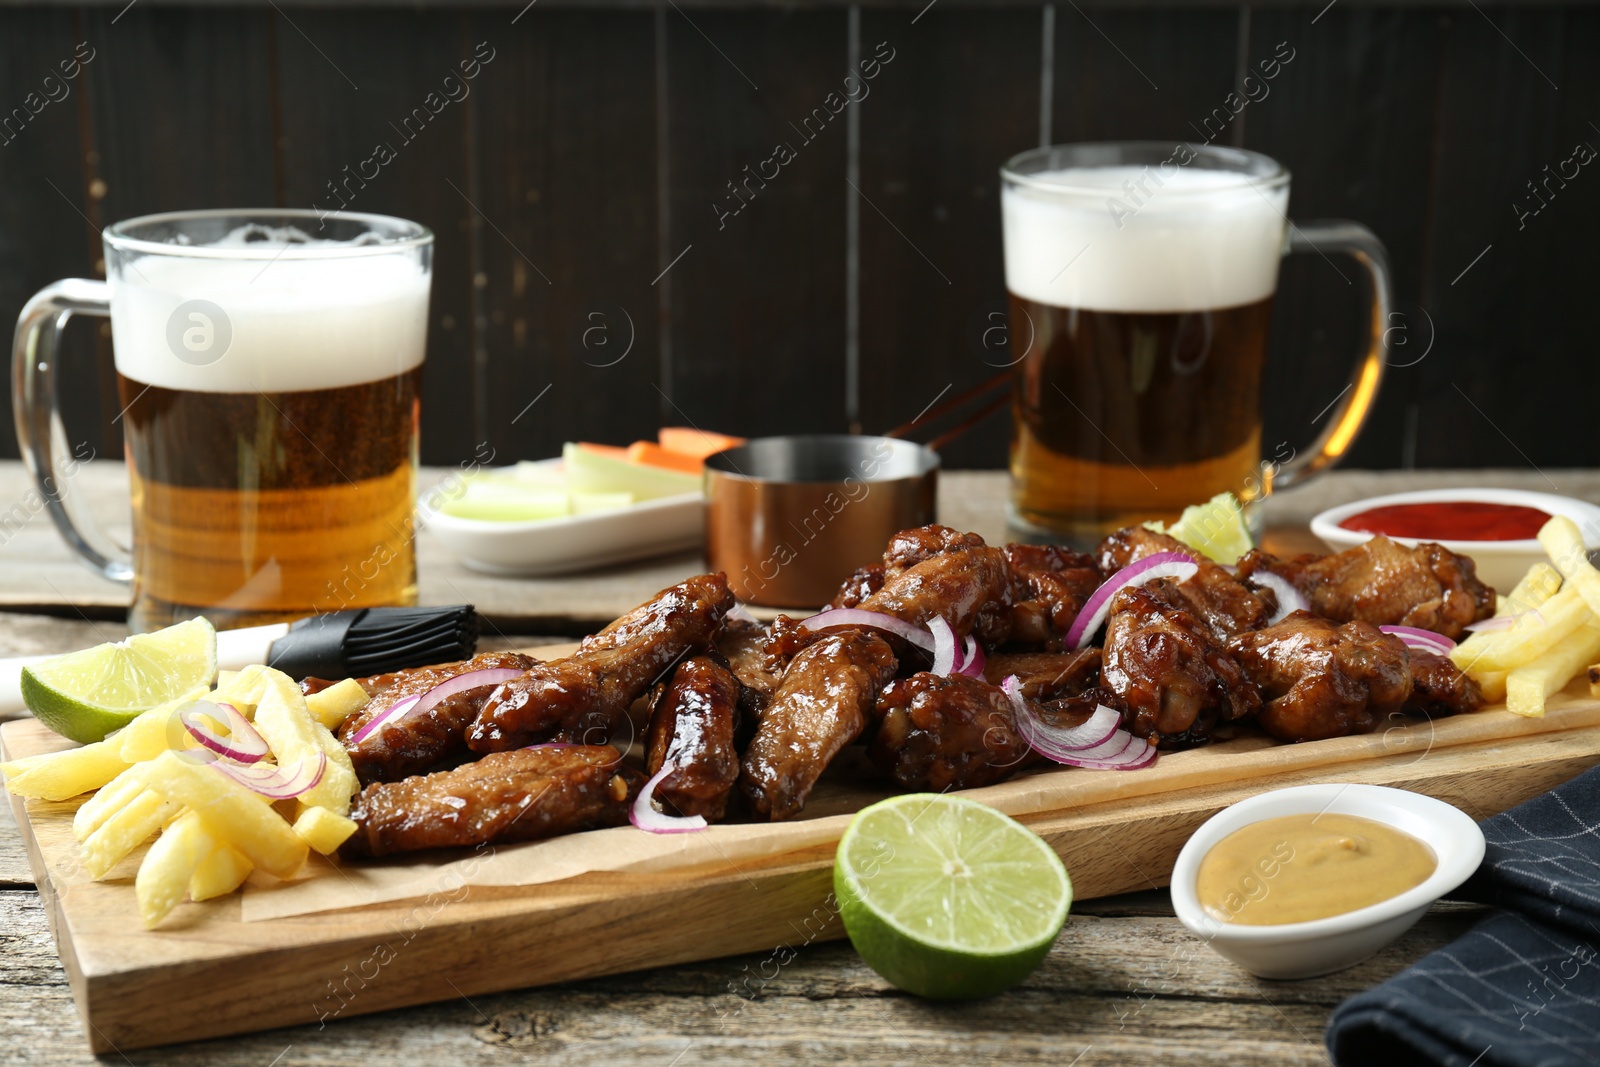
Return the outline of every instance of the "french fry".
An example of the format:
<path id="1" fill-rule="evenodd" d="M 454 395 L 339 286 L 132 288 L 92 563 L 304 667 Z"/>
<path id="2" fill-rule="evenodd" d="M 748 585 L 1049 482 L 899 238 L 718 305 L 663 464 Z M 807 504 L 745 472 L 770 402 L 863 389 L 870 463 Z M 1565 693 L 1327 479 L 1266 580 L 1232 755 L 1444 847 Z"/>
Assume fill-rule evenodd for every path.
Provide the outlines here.
<path id="1" fill-rule="evenodd" d="M 184 897 L 193 875 L 208 855 L 224 847 L 193 811 L 185 811 L 161 835 L 144 856 L 135 879 L 136 898 L 142 922 L 147 930 L 158 925 Z"/>
<path id="2" fill-rule="evenodd" d="M 322 807 L 306 807 L 294 823 L 294 831 L 308 846 L 323 855 L 331 855 L 357 830 L 357 824 L 352 820 Z"/>
<path id="3" fill-rule="evenodd" d="M 1453 649 L 1449 656 L 1461 669 L 1476 676 L 1486 672 L 1511 670 L 1529 662 L 1559 644 L 1578 638 L 1579 630 L 1600 630 L 1600 622 L 1577 590 L 1565 587 L 1540 607 L 1538 616 L 1528 616 L 1519 620 L 1508 629 L 1477 635 Z"/>
<path id="4" fill-rule="evenodd" d="M 12 776 L 13 763 L 5 765 L 7 777 L 6 788 L 15 795 L 54 801 L 65 800 L 103 786 L 125 771 L 129 765 L 122 757 L 118 739 L 111 739 L 51 754 L 36 762 L 31 761 Z"/>
<path id="5" fill-rule="evenodd" d="M 208 766 L 187 762 L 171 751 L 139 766 L 152 788 L 173 802 L 195 810 L 210 831 L 245 855 L 254 865 L 277 877 L 288 878 L 303 864 L 309 848 L 295 835 L 289 823 L 257 794 Z"/>
<path id="6" fill-rule="evenodd" d="M 140 714 L 114 738 L 107 743 L 120 743 L 121 758 L 129 765 L 152 759 L 164 751 L 189 747 L 193 742 L 177 716 L 177 712 L 189 703 L 207 696 L 209 690 L 204 686 L 197 686 L 179 697 Z"/>
<path id="7" fill-rule="evenodd" d="M 1485 703 L 1490 704 L 1502 703 L 1506 698 L 1506 688 L 1509 672 L 1500 671 L 1496 672 L 1472 673 L 1471 677 L 1479 684 Z"/>
<path id="8" fill-rule="evenodd" d="M 1546 697 L 1559 691 L 1590 662 L 1600 655 L 1600 627 L 1583 630 L 1579 637 L 1553 648 L 1529 663 L 1510 672 L 1506 681 L 1506 701 L 1508 709 L 1520 715 L 1538 717 L 1544 716 Z"/>
<path id="9" fill-rule="evenodd" d="M 254 709 L 267 687 L 270 675 L 280 673 L 258 664 L 248 666 L 237 672 L 233 672 L 226 685 L 220 680 L 211 697 L 214 701 L 225 702 L 233 705 L 248 718 L 252 718 Z"/>
<path id="10" fill-rule="evenodd" d="M 308 710 L 314 719 L 330 731 L 337 729 L 347 717 L 365 706 L 371 698 L 355 679 L 347 678 L 317 693 L 305 697 Z"/>
<path id="11" fill-rule="evenodd" d="M 121 860 L 159 831 L 178 806 L 157 792 L 147 789 L 110 815 L 95 831 L 87 836 L 80 846 L 80 856 L 84 869 L 96 880 L 106 877 Z"/>
<path id="12" fill-rule="evenodd" d="M 219 840 L 218 846 L 201 861 L 190 878 L 188 890 L 191 899 L 198 902 L 231 893 L 241 885 L 253 869 L 251 862 L 242 854 L 231 846 Z"/>
<path id="13" fill-rule="evenodd" d="M 327 754 L 327 764 L 321 780 L 299 798 L 302 811 L 310 807 L 323 807 L 341 816 L 348 814 L 351 796 L 357 791 L 358 782 L 348 753 L 327 728 L 311 717 L 304 695 L 289 677 L 277 671 L 270 671 L 266 687 L 256 707 L 254 724 L 271 749 L 280 767 L 290 767 L 303 760 L 315 760 L 319 752 Z"/>
<path id="14" fill-rule="evenodd" d="M 76 840 L 83 842 L 113 815 L 146 790 L 146 784 L 142 772 L 136 767 L 131 767 L 102 787 L 79 807 L 74 815 L 73 829 Z"/>
<path id="15" fill-rule="evenodd" d="M 1593 613 L 1600 619 L 1600 573 L 1589 562 L 1583 536 L 1576 523 L 1568 517 L 1559 515 L 1551 518 L 1539 531 L 1538 538 L 1554 566 L 1569 586 L 1574 587 Z"/>

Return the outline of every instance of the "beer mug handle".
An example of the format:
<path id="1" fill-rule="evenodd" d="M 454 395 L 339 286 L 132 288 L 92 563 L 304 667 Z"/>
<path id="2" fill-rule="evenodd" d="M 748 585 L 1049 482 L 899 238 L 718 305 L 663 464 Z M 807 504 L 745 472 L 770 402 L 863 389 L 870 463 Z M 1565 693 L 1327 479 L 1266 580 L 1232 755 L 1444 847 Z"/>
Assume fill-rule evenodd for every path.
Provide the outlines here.
<path id="1" fill-rule="evenodd" d="M 1386 250 L 1377 236 L 1367 227 L 1346 220 L 1324 220 L 1290 224 L 1287 253 L 1315 252 L 1325 256 L 1343 252 L 1365 268 L 1372 287 L 1368 346 L 1348 385 L 1335 404 L 1333 416 L 1308 451 L 1281 463 L 1263 462 L 1263 495 L 1298 484 L 1339 463 L 1358 435 L 1373 406 L 1387 361 L 1387 338 L 1393 304 L 1390 270 Z"/>
<path id="2" fill-rule="evenodd" d="M 128 552 L 113 543 L 78 505 L 57 471 L 72 461 L 56 405 L 56 369 L 59 333 L 73 314 L 110 315 L 109 290 L 106 282 L 67 278 L 40 291 L 25 306 L 18 321 L 13 350 L 13 402 L 16 431 L 22 457 L 56 527 L 73 550 L 96 571 L 110 580 L 129 583 L 134 573 Z"/>

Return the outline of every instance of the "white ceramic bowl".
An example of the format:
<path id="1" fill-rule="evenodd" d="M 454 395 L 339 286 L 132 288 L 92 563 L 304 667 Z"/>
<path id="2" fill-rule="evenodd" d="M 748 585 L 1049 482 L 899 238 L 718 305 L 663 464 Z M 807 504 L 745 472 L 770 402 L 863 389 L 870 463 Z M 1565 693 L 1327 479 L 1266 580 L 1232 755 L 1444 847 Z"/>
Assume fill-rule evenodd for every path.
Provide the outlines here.
<path id="1" fill-rule="evenodd" d="M 1365 510 L 1386 505 L 1451 501 L 1469 501 L 1521 505 L 1540 509 L 1550 514 L 1567 516 L 1577 523 L 1590 550 L 1600 549 L 1600 507 L 1577 499 L 1559 495 L 1510 489 L 1480 488 L 1458 488 L 1405 492 L 1369 498 L 1323 511 L 1310 521 L 1313 533 L 1336 552 L 1369 540 L 1373 534 L 1341 528 L 1339 523 Z M 1410 546 L 1429 539 L 1456 553 L 1469 556 L 1475 560 L 1479 577 L 1502 594 L 1510 591 L 1533 563 L 1547 559 L 1537 540 L 1475 541 L 1442 539 L 1392 538 Z"/>
<path id="2" fill-rule="evenodd" d="M 1436 900 L 1465 881 L 1479 866 L 1486 848 L 1480 828 L 1469 816 L 1449 804 L 1417 793 L 1372 785 L 1327 783 L 1270 791 L 1228 807 L 1204 823 L 1181 850 L 1172 874 L 1171 897 L 1178 920 L 1220 954 L 1261 978 L 1292 979 L 1315 977 L 1346 968 L 1367 959 L 1412 926 Z M 1311 921 L 1278 925 L 1245 925 L 1218 920 L 1202 909 L 1195 891 L 1201 858 L 1222 839 L 1242 827 L 1271 817 L 1324 812 L 1354 815 L 1382 822 L 1424 841 L 1434 852 L 1438 866 L 1424 882 L 1390 899 L 1340 915 Z"/>
<path id="3" fill-rule="evenodd" d="M 564 574 L 698 548 L 704 540 L 705 499 L 699 492 L 648 500 L 626 508 L 545 520 L 518 522 L 493 522 L 462 518 L 436 511 L 419 516 L 419 521 L 470 569 L 505 576 L 536 576 Z"/>

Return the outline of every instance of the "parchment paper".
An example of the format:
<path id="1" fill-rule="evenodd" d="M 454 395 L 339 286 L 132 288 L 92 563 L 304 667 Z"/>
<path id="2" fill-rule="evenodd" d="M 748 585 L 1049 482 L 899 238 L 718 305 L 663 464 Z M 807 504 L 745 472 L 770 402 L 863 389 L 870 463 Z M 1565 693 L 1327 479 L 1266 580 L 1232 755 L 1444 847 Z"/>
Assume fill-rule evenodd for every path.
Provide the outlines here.
<path id="1" fill-rule="evenodd" d="M 532 886 L 597 871 L 654 873 L 717 864 L 735 866 L 838 841 L 854 811 L 888 794 L 875 785 L 859 749 L 852 749 L 819 785 L 803 818 L 783 824 L 717 824 L 697 833 L 651 834 L 627 825 L 540 841 L 373 862 L 334 863 L 316 859 L 299 879 L 267 885 L 248 884 L 242 902 L 242 917 L 247 923 L 456 892 L 461 886 Z M 1432 748 L 1600 725 L 1600 706 L 1575 684 L 1567 695 L 1552 697 L 1546 717 L 1528 720 L 1500 708 L 1435 721 L 1406 719 L 1367 735 L 1301 744 L 1280 744 L 1255 735 L 1180 753 L 1164 754 L 1149 768 L 1133 771 L 1093 771 L 1060 767 L 1023 774 L 1007 782 L 962 793 L 1014 816 L 1026 816 L 1190 788 L 1228 783 L 1313 767 L 1409 753 L 1423 760 Z"/>

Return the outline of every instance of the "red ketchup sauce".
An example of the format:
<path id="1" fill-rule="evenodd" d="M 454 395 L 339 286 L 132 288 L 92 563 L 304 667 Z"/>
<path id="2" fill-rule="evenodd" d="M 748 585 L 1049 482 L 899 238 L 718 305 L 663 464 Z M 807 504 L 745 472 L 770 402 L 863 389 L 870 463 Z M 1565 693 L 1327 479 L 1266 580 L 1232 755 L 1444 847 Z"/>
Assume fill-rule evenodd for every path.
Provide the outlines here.
<path id="1" fill-rule="evenodd" d="M 1353 515 L 1339 523 L 1340 528 L 1389 536 L 1435 540 L 1488 541 L 1533 539 L 1552 515 L 1535 507 L 1461 500 L 1379 506 Z"/>

